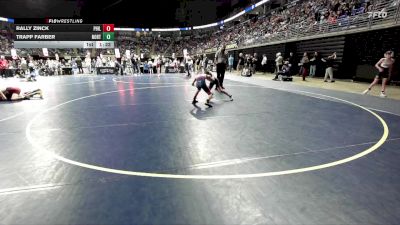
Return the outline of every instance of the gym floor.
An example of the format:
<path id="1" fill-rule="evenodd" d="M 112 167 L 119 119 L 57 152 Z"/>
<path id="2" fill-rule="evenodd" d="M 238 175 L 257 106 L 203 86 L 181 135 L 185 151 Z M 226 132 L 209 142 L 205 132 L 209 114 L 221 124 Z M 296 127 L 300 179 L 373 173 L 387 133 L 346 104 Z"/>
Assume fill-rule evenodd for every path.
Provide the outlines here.
<path id="1" fill-rule="evenodd" d="M 0 86 L 17 86 L 27 91 L 38 88 L 44 89 L 44 99 L 0 103 L 0 224 L 272 224 L 276 225 L 299 224 L 397 224 L 400 219 L 400 101 L 304 86 L 289 83 L 228 75 L 224 84 L 226 91 L 233 95 L 234 101 L 229 101 L 225 95 L 215 94 L 211 108 L 204 105 L 206 94 L 201 92 L 197 106 L 190 104 L 197 88 L 191 87 L 191 81 L 182 74 L 164 74 L 133 76 L 76 76 L 42 77 L 34 84 L 11 79 L 0 81 Z"/>

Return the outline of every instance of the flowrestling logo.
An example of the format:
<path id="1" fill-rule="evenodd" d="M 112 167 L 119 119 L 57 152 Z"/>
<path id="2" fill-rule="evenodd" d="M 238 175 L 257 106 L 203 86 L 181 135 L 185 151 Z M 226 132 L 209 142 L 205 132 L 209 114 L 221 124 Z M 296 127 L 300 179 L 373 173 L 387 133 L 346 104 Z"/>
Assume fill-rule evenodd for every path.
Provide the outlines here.
<path id="1" fill-rule="evenodd" d="M 368 12 L 368 18 L 387 18 L 388 15 L 387 12 L 383 11 L 377 11 L 375 12 Z"/>
<path id="2" fill-rule="evenodd" d="M 47 20 L 46 18 L 46 23 L 49 24 L 81 24 L 83 23 L 83 19 L 79 19 L 63 18 L 48 18 Z"/>

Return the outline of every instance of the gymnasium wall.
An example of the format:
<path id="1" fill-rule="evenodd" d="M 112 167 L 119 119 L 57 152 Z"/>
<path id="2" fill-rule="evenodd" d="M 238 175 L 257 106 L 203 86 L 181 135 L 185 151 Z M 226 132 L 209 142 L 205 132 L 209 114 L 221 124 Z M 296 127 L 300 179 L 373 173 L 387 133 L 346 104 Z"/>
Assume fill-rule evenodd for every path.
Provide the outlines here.
<path id="1" fill-rule="evenodd" d="M 377 71 L 374 67 L 375 63 L 380 59 L 387 50 L 392 50 L 395 54 L 396 62 L 393 80 L 400 80 L 398 71 L 400 58 L 399 56 L 400 52 L 400 27 L 396 27 L 394 28 L 386 29 L 348 35 L 346 37 L 346 45 L 344 50 L 345 54 L 345 59 L 343 63 L 343 67 L 349 77 L 352 76 L 359 80 L 370 80 L 376 75 Z"/>
<path id="2" fill-rule="evenodd" d="M 262 53 L 268 56 L 269 68 L 273 71 L 275 56 L 277 52 L 283 53 L 285 58 L 289 56 L 289 52 L 294 52 L 298 60 L 300 60 L 304 52 L 308 52 L 309 56 L 316 51 L 319 52 L 322 57 L 326 57 L 334 52 L 338 53 L 335 68 L 335 77 L 342 79 L 367 80 L 372 80 L 376 73 L 374 65 L 379 59 L 383 57 L 383 53 L 388 50 L 393 50 L 395 53 L 396 62 L 393 80 L 400 80 L 398 70 L 400 62 L 400 57 L 397 55 L 400 54 L 400 41 L 398 41 L 400 34 L 400 27 L 391 28 L 338 36 L 301 41 L 284 43 L 273 45 L 267 45 L 259 47 L 235 50 L 232 50 L 228 53 L 234 55 L 236 64 L 240 52 L 247 54 L 251 54 L 258 53 L 261 62 Z M 317 72 L 317 76 L 323 76 L 324 72 L 324 68 L 320 67 Z M 214 54 L 207 55 L 213 58 Z"/>

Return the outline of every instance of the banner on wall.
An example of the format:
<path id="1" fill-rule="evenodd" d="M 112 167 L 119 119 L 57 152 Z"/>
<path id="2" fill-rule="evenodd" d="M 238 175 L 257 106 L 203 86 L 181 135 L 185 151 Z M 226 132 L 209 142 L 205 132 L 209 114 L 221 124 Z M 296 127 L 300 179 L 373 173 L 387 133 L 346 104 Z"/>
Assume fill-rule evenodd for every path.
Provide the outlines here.
<path id="1" fill-rule="evenodd" d="M 206 48 L 205 53 L 210 53 L 215 52 L 219 49 L 215 48 L 210 48 L 212 49 L 207 49 Z"/>
<path id="2" fill-rule="evenodd" d="M 226 44 L 226 49 L 233 49 L 238 47 L 236 43 L 231 44 L 227 45 Z"/>

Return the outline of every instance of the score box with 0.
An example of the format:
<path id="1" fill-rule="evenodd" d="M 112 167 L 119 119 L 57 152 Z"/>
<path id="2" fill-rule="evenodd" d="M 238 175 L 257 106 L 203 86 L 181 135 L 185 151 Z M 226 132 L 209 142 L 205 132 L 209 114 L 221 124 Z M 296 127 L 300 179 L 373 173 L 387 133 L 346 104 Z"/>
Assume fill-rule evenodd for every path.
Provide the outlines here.
<path id="1" fill-rule="evenodd" d="M 102 39 L 104 41 L 114 41 L 114 32 L 103 32 Z"/>
<path id="2" fill-rule="evenodd" d="M 84 44 L 83 48 L 89 49 L 90 48 L 103 49 L 114 48 L 114 42 L 112 41 L 85 41 Z"/>
<path id="3" fill-rule="evenodd" d="M 103 32 L 114 32 L 114 24 L 103 24 Z"/>

